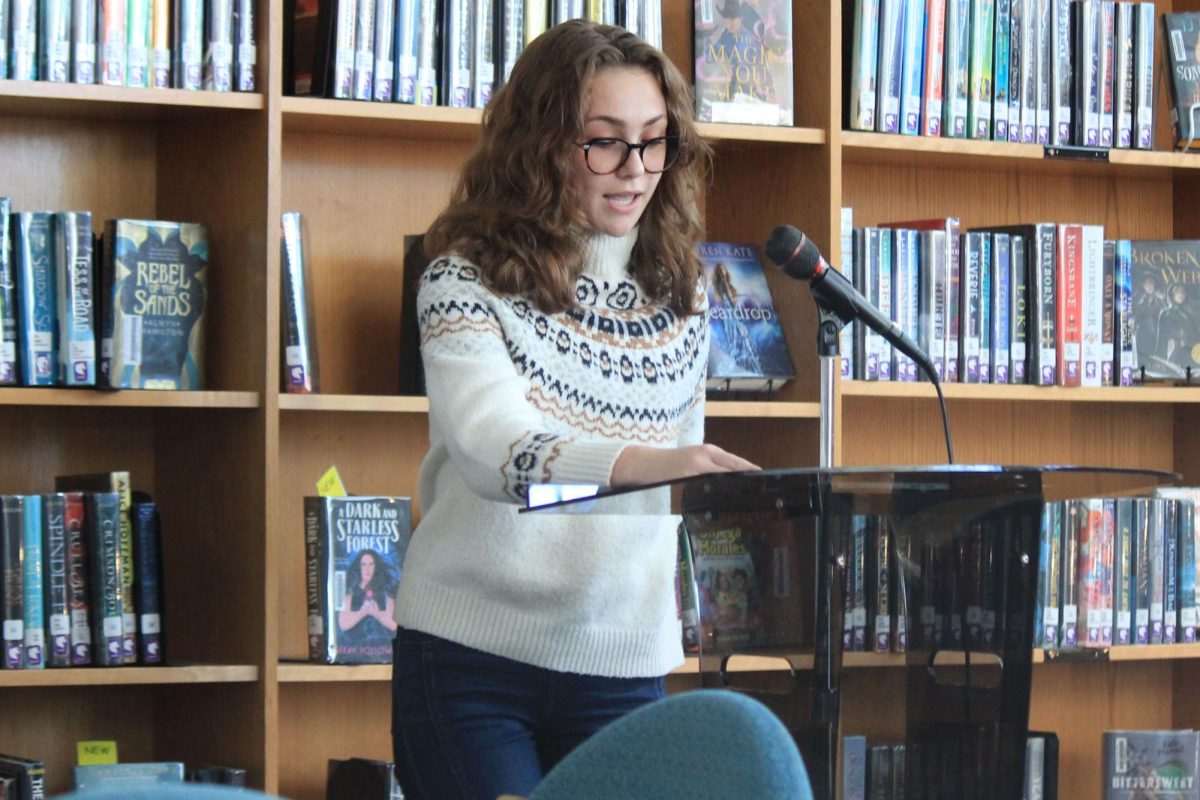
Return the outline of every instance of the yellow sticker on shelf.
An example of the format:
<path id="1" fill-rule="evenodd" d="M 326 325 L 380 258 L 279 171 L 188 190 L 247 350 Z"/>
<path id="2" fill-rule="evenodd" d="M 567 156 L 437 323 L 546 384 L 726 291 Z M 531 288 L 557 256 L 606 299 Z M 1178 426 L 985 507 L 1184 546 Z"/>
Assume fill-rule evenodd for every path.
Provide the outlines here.
<path id="1" fill-rule="evenodd" d="M 78 741 L 77 746 L 77 761 L 79 766 L 110 764 L 118 763 L 117 745 L 116 741 Z"/>
<path id="2" fill-rule="evenodd" d="M 348 495 L 342 482 L 336 466 L 331 466 L 317 482 L 318 495 L 325 497 L 344 497 Z"/>

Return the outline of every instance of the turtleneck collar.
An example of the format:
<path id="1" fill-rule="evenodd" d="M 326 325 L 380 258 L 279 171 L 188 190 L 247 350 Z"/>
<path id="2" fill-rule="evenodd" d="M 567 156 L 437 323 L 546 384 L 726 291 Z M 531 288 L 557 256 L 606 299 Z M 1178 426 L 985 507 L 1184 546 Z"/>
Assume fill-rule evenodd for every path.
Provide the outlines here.
<path id="1" fill-rule="evenodd" d="M 599 233 L 593 233 L 585 236 L 582 242 L 581 251 L 585 273 L 606 281 L 614 282 L 625 278 L 633 249 L 638 237 L 638 229 L 636 225 L 629 233 L 622 237 L 614 237 Z"/>

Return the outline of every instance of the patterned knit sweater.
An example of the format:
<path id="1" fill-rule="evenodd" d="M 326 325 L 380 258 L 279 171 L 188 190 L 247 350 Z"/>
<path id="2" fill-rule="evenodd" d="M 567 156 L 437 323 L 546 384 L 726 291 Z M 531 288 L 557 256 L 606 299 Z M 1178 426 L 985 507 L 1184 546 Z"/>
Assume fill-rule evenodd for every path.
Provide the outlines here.
<path id="1" fill-rule="evenodd" d="M 646 298 L 628 266 L 637 230 L 624 238 L 598 236 L 585 243 L 585 271 L 576 284 L 577 310 L 546 316 L 520 296 L 497 296 L 482 284 L 477 267 L 455 256 L 434 260 L 421 279 L 417 303 L 429 405 L 430 448 L 420 468 L 419 497 L 422 518 L 408 549 L 396 605 L 397 623 L 500 656 L 559 671 L 617 677 L 662 676 L 683 661 L 674 596 L 677 517 L 641 515 L 518 514 L 530 483 L 608 484 L 617 455 L 630 443 L 667 447 L 700 443 L 703 437 L 704 379 L 708 341 L 704 315 L 681 317 Z"/>

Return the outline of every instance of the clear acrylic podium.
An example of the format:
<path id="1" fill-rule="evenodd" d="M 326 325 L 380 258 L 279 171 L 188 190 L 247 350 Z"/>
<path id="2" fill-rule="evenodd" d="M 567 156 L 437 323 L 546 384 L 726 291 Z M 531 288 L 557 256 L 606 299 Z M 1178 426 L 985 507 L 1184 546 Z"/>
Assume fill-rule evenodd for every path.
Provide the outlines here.
<path id="1" fill-rule="evenodd" d="M 845 582 L 855 539 L 869 530 L 886 531 L 887 557 L 895 563 L 889 596 L 895 611 L 891 636 L 903 644 L 906 674 L 904 708 L 907 798 L 1022 800 L 1029 709 L 1042 510 L 1047 501 L 1140 494 L 1179 477 L 1155 471 L 1062 467 L 946 466 L 910 468 L 795 469 L 706 475 L 630 490 L 603 491 L 590 497 L 568 500 L 552 486 L 530 494 L 536 513 L 681 514 L 690 532 L 735 532 L 750 567 L 755 622 L 749 627 L 710 625 L 701 619 L 700 682 L 705 687 L 731 686 L 729 663 L 734 656 L 769 656 L 807 679 L 793 681 L 783 697 L 765 698 L 794 735 L 803 754 L 817 798 L 835 799 L 843 648 L 857 635 L 853 625 L 843 630 L 845 600 L 861 598 L 859 581 Z M 852 575 L 869 574 L 860 563 Z"/>

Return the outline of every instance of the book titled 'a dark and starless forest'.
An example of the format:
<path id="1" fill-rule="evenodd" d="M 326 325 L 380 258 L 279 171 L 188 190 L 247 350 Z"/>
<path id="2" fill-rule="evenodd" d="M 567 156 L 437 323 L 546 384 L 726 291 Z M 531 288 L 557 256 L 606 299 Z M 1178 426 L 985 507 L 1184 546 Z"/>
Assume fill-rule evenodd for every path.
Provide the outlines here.
<path id="1" fill-rule="evenodd" d="M 756 249 L 753 245 L 715 242 L 698 244 L 698 252 L 705 265 L 708 284 L 710 343 L 707 388 L 716 390 L 755 391 L 778 389 L 795 375 L 785 340 Z"/>
<path id="2" fill-rule="evenodd" d="M 395 632 L 394 598 L 411 532 L 410 499 L 405 497 L 354 497 L 305 497 L 305 512 L 309 661 L 325 663 L 391 663 L 392 640 Z"/>
<path id="3" fill-rule="evenodd" d="M 119 219 L 107 222 L 104 247 L 100 384 L 117 388 L 196 390 L 203 388 L 204 360 L 204 321 L 207 298 L 208 236 L 203 224 Z"/>

